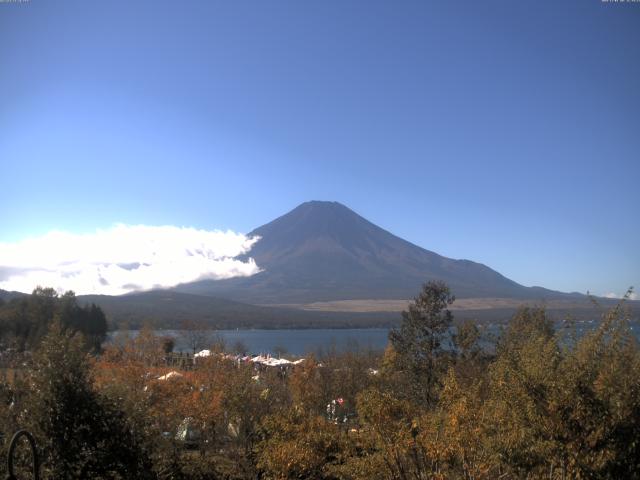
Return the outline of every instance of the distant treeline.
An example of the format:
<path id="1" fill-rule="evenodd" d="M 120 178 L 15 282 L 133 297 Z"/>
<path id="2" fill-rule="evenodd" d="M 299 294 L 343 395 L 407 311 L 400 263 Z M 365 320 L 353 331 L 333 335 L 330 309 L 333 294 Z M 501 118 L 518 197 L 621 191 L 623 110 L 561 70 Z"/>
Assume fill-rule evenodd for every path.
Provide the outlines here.
<path id="1" fill-rule="evenodd" d="M 139 329 L 145 325 L 150 325 L 157 329 L 176 329 L 185 321 L 193 321 L 206 325 L 212 329 L 242 329 L 333 328 L 386 327 L 397 324 L 398 312 L 382 312 L 364 313 L 309 311 L 273 306 L 252 305 L 214 297 L 187 294 L 171 291 L 159 290 L 121 296 L 88 295 L 79 297 L 79 303 L 95 303 L 103 309 L 112 329 Z"/>
<path id="2" fill-rule="evenodd" d="M 54 289 L 37 287 L 31 295 L 20 296 L 6 301 L 0 300 L 0 348 L 5 349 L 11 348 L 19 351 L 30 350 L 36 347 L 42 338 L 48 332 L 52 322 L 58 322 L 63 329 L 82 333 L 90 349 L 98 350 L 106 337 L 107 323 L 105 315 L 101 308 L 93 304 L 80 306 L 74 293 L 70 291 L 60 296 Z"/>

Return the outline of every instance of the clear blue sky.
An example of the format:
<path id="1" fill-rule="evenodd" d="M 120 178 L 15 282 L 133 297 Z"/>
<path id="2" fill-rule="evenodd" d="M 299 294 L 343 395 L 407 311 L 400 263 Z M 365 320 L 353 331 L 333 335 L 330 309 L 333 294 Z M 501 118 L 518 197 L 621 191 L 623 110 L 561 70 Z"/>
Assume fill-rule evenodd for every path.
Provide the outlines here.
<path id="1" fill-rule="evenodd" d="M 526 285 L 540 285 L 565 291 L 622 292 L 630 285 L 640 286 L 640 3 L 603 3 L 599 0 L 549 1 L 223 1 L 66 1 L 33 0 L 23 3 L 0 3 L 0 243 L 56 229 L 84 232 L 116 223 L 228 228 L 245 233 L 309 199 L 337 200 L 399 236 L 446 256 L 477 260 Z"/>

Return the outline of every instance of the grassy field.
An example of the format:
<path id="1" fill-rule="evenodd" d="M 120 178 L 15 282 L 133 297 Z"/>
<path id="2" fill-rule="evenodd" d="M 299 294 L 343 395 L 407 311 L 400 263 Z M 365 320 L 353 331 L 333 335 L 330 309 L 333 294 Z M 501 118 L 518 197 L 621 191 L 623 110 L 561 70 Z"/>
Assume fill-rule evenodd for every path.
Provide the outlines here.
<path id="1" fill-rule="evenodd" d="M 281 304 L 276 306 L 281 307 L 295 308 L 310 311 L 345 312 L 363 313 L 368 312 L 400 312 L 406 309 L 411 300 L 359 299 L 352 300 L 341 300 L 303 304 Z M 540 303 L 528 300 L 501 298 L 463 298 L 455 301 L 450 310 L 484 310 L 517 308 L 522 305 Z M 586 298 L 578 300 L 555 300 L 543 302 L 548 309 L 580 309 L 593 307 L 591 301 Z M 610 307 L 615 302 L 611 300 L 598 301 Z M 632 305 L 640 302 L 628 302 Z"/>
<path id="2" fill-rule="evenodd" d="M 520 306 L 526 305 L 531 306 L 537 305 L 545 307 L 551 318 L 555 320 L 562 320 L 570 317 L 577 321 L 586 321 L 599 319 L 604 311 L 613 307 L 618 301 L 614 299 L 597 298 L 598 306 L 594 304 L 588 297 L 578 299 L 556 300 L 542 301 L 500 298 L 466 298 L 456 300 L 450 308 L 457 320 L 472 320 L 484 323 L 503 323 L 509 320 Z M 304 304 L 283 304 L 278 306 L 302 311 L 332 314 L 375 315 L 393 315 L 397 313 L 399 321 L 401 311 L 406 310 L 410 300 L 355 299 L 353 300 L 342 300 Z M 640 301 L 628 301 L 625 306 L 629 308 L 631 320 L 640 322 Z"/>

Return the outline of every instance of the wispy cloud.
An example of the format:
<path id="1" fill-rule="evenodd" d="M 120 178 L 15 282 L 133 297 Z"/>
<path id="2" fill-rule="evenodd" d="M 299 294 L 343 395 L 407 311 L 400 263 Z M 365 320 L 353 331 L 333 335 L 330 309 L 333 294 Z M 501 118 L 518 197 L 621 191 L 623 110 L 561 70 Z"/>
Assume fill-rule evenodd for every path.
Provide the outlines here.
<path id="1" fill-rule="evenodd" d="M 253 259 L 243 261 L 234 257 L 248 253 L 258 238 L 252 238 L 230 231 L 209 231 L 171 226 L 117 225 L 111 228 L 81 235 L 58 231 L 54 231 L 42 236 L 11 243 L 0 243 L 0 289 L 30 292 L 38 285 L 52 287 L 60 291 L 72 290 L 79 294 L 101 294 L 116 295 L 141 290 L 170 287 L 183 283 L 206 279 L 222 279 L 240 276 L 249 276 L 261 271 Z"/>

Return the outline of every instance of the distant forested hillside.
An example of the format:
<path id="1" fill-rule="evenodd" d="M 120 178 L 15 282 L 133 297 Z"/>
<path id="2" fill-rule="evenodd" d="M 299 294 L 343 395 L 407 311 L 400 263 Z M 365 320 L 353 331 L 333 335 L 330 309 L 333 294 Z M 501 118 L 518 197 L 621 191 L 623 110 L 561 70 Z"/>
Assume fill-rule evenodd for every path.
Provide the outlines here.
<path id="1" fill-rule="evenodd" d="M 227 329 L 240 328 L 332 328 L 355 327 L 390 326 L 399 318 L 397 313 L 391 312 L 359 313 L 337 312 L 313 312 L 290 308 L 281 308 L 252 305 L 214 297 L 187 294 L 171 291 L 152 291 L 120 296 L 87 295 L 79 297 L 80 301 L 86 304 L 96 303 L 104 310 L 112 327 L 138 328 L 147 322 L 157 328 L 177 328 L 185 321 L 195 321 L 205 324 L 211 328 Z"/>
<path id="2" fill-rule="evenodd" d="M 94 304 L 81 305 L 72 291 L 60 296 L 53 289 L 37 287 L 30 295 L 10 295 L 8 300 L 0 299 L 0 346 L 4 349 L 29 350 L 37 346 L 41 338 L 46 334 L 53 323 L 58 322 L 64 329 L 81 332 L 85 337 L 88 347 L 95 349 L 99 349 L 106 336 L 107 328 L 107 319 L 101 308 Z"/>

